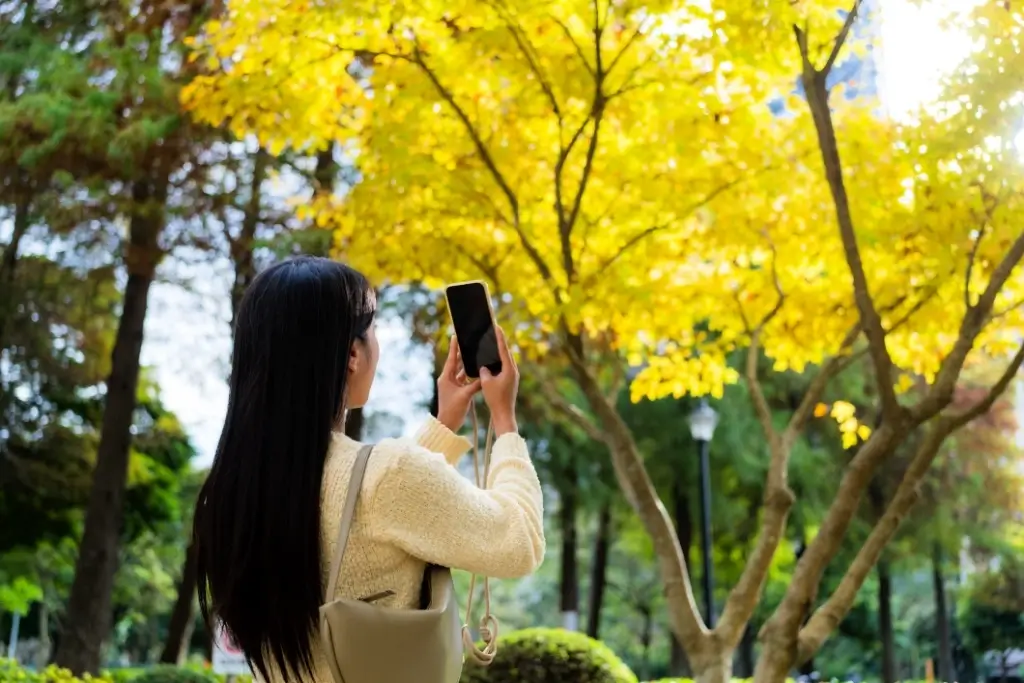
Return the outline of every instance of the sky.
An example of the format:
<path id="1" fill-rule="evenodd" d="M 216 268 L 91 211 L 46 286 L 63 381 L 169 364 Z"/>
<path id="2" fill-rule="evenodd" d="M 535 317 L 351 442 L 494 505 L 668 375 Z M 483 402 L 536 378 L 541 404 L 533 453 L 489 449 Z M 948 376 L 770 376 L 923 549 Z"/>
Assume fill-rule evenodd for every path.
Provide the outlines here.
<path id="1" fill-rule="evenodd" d="M 188 431 L 198 452 L 196 467 L 206 467 L 212 460 L 226 409 L 227 393 L 226 380 L 230 350 L 229 310 L 230 264 L 226 262 L 189 265 L 173 264 L 175 280 L 188 279 L 188 288 L 162 281 L 153 287 L 141 361 L 155 374 L 166 406 L 176 413 Z M 880 93 L 889 115 L 899 118 L 937 93 L 941 75 L 956 64 L 970 46 L 964 38 L 949 33 L 940 26 L 941 13 L 920 8 L 905 0 L 884 0 L 881 26 Z M 378 329 L 382 352 L 380 371 L 367 407 L 368 412 L 385 411 L 402 417 L 402 433 L 409 436 L 428 415 L 425 407 L 431 388 L 429 353 L 410 344 L 407 331 L 398 322 L 382 320 Z M 961 4 L 972 0 L 948 0 L 928 6 Z"/>

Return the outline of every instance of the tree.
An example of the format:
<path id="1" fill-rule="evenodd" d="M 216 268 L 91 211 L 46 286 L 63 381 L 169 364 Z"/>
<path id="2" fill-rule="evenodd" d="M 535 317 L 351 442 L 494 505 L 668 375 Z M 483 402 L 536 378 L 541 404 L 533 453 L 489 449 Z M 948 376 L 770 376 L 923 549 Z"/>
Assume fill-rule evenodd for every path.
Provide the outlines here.
<path id="1" fill-rule="evenodd" d="M 199 6 L 153 8 L 143 2 L 118 13 L 86 3 L 64 3 L 44 8 L 29 0 L 4 9 L 17 19 L 18 34 L 13 57 L 2 60 L 6 90 L 0 106 L 0 134 L 7 188 L 17 189 L 11 201 L 26 227 L 41 214 L 43 192 L 60 188 L 62 201 L 46 215 L 85 243 L 101 243 L 125 265 L 126 278 L 105 388 L 103 417 L 83 534 L 58 661 L 77 672 L 98 670 L 102 643 L 110 629 L 110 603 L 117 564 L 140 370 L 139 356 L 150 287 L 163 254 L 191 236 L 186 207 L 175 200 L 197 180 L 185 161 L 199 136 L 179 115 L 177 92 L 190 67 L 171 66 L 185 61 L 171 58 L 165 38 L 187 31 Z M 5 252 L 5 264 L 17 262 L 17 248 L 25 233 L 21 230 Z"/>
<path id="2" fill-rule="evenodd" d="M 763 627 L 756 680 L 781 681 L 795 664 L 810 659 L 843 617 L 916 496 L 917 486 L 945 438 L 987 409 L 1004 390 L 1024 359 L 1022 349 L 982 399 L 961 412 L 949 408 L 961 370 L 981 357 L 1004 358 L 1015 348 L 1021 313 L 1015 302 L 1024 237 L 1019 231 L 1021 175 L 1009 134 L 1020 111 L 1010 73 L 1023 58 L 1010 47 L 972 55 L 942 96 L 946 106 L 923 111 L 913 124 L 881 119 L 871 98 L 839 101 L 832 72 L 843 53 L 866 48 L 854 27 L 859 11 L 828 1 L 706 9 L 687 2 L 613 3 L 566 0 L 548 6 L 524 3 L 397 6 L 383 16 L 375 3 L 281 7 L 268 23 L 266 4 L 240 1 L 208 29 L 199 48 L 220 58 L 182 94 L 187 106 L 202 120 L 256 131 L 272 149 L 316 147 L 337 139 L 354 154 L 361 178 L 349 193 L 315 202 L 305 213 L 332 227 L 345 257 L 378 281 L 440 283 L 483 276 L 509 303 L 499 309 L 526 357 L 550 357 L 567 366 L 587 409 L 570 406 L 567 414 L 608 447 L 619 484 L 653 540 L 672 624 L 700 681 L 728 680 L 732 654 L 755 610 L 795 500 L 787 477 L 792 449 L 830 382 L 856 356 L 869 358 L 877 387 L 874 429 L 853 411 L 835 413 L 852 456 L 817 533 L 804 548 L 782 601 Z M 747 349 L 746 385 L 770 448 L 756 542 L 713 630 L 700 619 L 676 534 L 616 400 L 629 365 L 643 369 L 631 382 L 633 397 L 713 394 L 739 377 L 725 360 L 737 348 Z M 813 610 L 825 569 L 837 555 L 872 476 L 911 432 L 925 435 L 885 511 L 833 593 Z M 815 368 L 813 380 L 784 423 L 774 420 L 757 373 L 764 354 L 778 370 Z M 1021 9 L 987 4 L 962 21 L 977 37 L 1004 35 L 1020 17 Z M 920 375 L 930 387 L 921 401 L 901 399 L 902 391 Z M 776 117 L 767 103 L 781 93 L 787 116 Z M 985 102 L 981 115 L 954 102 Z M 373 64 L 369 72 L 353 73 L 354 62 Z"/>

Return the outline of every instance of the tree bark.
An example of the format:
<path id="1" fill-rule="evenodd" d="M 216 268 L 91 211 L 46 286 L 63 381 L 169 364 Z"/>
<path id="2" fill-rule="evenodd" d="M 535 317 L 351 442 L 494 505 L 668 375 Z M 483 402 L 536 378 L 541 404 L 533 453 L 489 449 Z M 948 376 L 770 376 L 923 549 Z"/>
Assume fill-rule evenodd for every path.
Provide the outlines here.
<path id="1" fill-rule="evenodd" d="M 45 599 L 39 602 L 38 611 L 38 632 L 39 646 L 35 663 L 37 669 L 41 670 L 45 667 L 50 655 L 51 644 L 50 631 L 50 612 Z"/>
<path id="2" fill-rule="evenodd" d="M 601 428 L 597 430 L 591 422 L 588 432 L 608 445 L 617 481 L 630 504 L 636 512 L 652 540 L 665 588 L 666 606 L 672 631 L 683 643 L 695 670 L 717 667 L 721 659 L 722 641 L 713 643 L 695 604 L 688 570 L 671 520 L 644 465 L 643 459 L 628 427 L 620 414 L 605 395 L 583 360 L 578 337 L 567 333 L 567 345 L 577 347 L 568 352 L 575 378 Z"/>
<path id="3" fill-rule="evenodd" d="M 888 560 L 884 559 L 879 561 L 876 570 L 879 585 L 878 606 L 879 629 L 882 647 L 882 653 L 881 670 L 883 683 L 896 683 L 897 679 L 895 646 L 892 613 L 892 582 Z"/>
<path id="4" fill-rule="evenodd" d="M 691 554 L 693 543 L 693 522 L 690 509 L 689 499 L 685 491 L 681 476 L 677 475 L 673 495 L 675 530 L 682 551 L 685 564 L 688 568 L 692 567 L 691 560 Z M 672 676 L 684 678 L 691 675 L 689 662 L 684 649 L 678 638 L 670 637 L 670 672 Z"/>
<path id="5" fill-rule="evenodd" d="M 253 156 L 253 168 L 249 186 L 249 195 L 243 215 L 241 228 L 237 237 L 228 236 L 234 276 L 230 293 L 232 335 L 244 294 L 257 274 L 254 257 L 254 245 L 258 226 L 262 217 L 262 186 L 266 178 L 269 161 L 269 155 L 260 147 Z M 187 655 L 188 643 L 194 626 L 195 602 L 197 583 L 196 548 L 190 540 L 186 552 L 178 585 L 178 591 L 172 612 L 167 636 L 160 659 L 162 663 L 175 664 Z"/>
<path id="6" fill-rule="evenodd" d="M 168 627 L 168 632 L 159 661 L 162 663 L 176 665 L 181 663 L 187 653 L 187 644 L 191 634 L 194 617 L 194 605 L 196 593 L 198 562 L 198 547 L 191 541 L 187 547 L 176 599 L 171 615 Z"/>
<path id="7" fill-rule="evenodd" d="M 261 148 L 254 154 L 252 175 L 250 180 L 249 195 L 243 215 L 241 228 L 238 237 L 231 240 L 231 256 L 233 264 L 234 276 L 231 293 L 232 315 L 232 328 L 237 317 L 240 305 L 245 292 L 257 274 L 254 259 L 254 244 L 257 229 L 262 218 L 261 201 L 262 185 L 266 178 L 269 159 L 268 153 Z"/>
<path id="8" fill-rule="evenodd" d="M 577 557 L 578 549 L 577 524 L 577 481 L 575 468 L 571 463 L 566 467 L 560 498 L 559 519 L 561 532 L 560 595 L 560 608 L 563 628 L 570 631 L 576 631 L 579 627 L 579 581 Z"/>
<path id="9" fill-rule="evenodd" d="M 128 276 L 120 319 L 113 350 L 95 469 L 64 627 L 56 663 L 76 674 L 99 673 L 103 642 L 111 627 L 111 597 L 118 559 L 133 421 L 140 368 L 140 358 L 149 293 L 160 256 L 158 241 L 164 223 L 166 180 L 139 179 L 132 186 L 134 204 L 125 254 Z"/>
<path id="10" fill-rule="evenodd" d="M 943 554 L 941 548 L 937 542 L 933 547 L 932 562 L 932 570 L 936 620 L 937 660 L 937 680 L 943 682 L 948 683 L 955 680 L 952 652 L 952 643 L 943 566 Z"/>
<path id="11" fill-rule="evenodd" d="M 27 199 L 16 202 L 13 224 L 13 230 L 11 240 L 4 249 L 0 261 L 0 292 L 10 292 L 13 284 L 21 241 L 27 233 L 30 226 L 30 203 Z M 12 315 L 15 302 L 5 295 L 0 301 L 0 349 L 4 349 L 4 341 L 7 324 Z"/>
<path id="12" fill-rule="evenodd" d="M 641 642 L 642 651 L 639 678 L 643 680 L 649 679 L 650 675 L 650 650 L 652 641 L 653 629 L 653 619 L 652 610 L 648 608 L 641 611 L 642 619 Z"/>
<path id="13" fill-rule="evenodd" d="M 612 507 L 610 502 L 604 502 L 599 512 L 597 531 L 595 537 L 590 579 L 587 635 L 595 640 L 599 638 L 602 611 L 607 582 L 607 573 L 611 541 L 612 513 Z"/>

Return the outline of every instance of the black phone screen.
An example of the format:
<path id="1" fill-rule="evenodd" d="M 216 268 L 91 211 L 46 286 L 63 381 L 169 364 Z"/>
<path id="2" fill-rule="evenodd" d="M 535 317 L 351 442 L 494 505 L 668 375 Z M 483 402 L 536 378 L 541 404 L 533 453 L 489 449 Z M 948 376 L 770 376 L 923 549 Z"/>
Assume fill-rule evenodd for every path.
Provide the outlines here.
<path id="1" fill-rule="evenodd" d="M 493 375 L 501 373 L 501 362 L 486 289 L 480 282 L 448 286 L 446 291 L 449 308 L 456 334 L 466 375 L 471 378 L 478 378 L 480 367 L 487 367 Z"/>

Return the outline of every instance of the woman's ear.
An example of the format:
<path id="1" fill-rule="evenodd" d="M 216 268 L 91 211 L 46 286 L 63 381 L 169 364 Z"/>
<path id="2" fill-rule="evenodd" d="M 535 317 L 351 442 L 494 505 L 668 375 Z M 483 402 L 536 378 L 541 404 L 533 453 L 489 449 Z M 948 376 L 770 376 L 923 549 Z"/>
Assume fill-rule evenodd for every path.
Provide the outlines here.
<path id="1" fill-rule="evenodd" d="M 363 353 L 362 346 L 357 339 L 356 342 L 352 344 L 348 364 L 348 369 L 350 374 L 357 373 L 361 366 Z"/>

